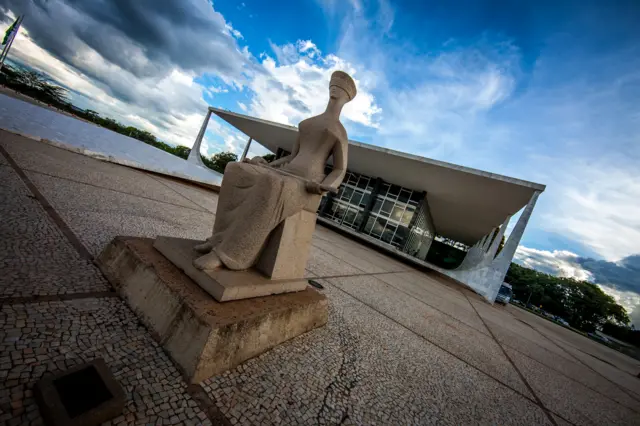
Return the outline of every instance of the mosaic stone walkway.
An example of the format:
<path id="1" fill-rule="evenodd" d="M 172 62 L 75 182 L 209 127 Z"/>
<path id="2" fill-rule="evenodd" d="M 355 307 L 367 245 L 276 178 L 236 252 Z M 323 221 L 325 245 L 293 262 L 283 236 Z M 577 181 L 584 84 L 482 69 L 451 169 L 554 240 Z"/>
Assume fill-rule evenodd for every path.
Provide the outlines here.
<path id="1" fill-rule="evenodd" d="M 318 225 L 306 274 L 322 283 L 330 304 L 328 325 L 292 340 L 236 368 L 195 385 L 187 385 L 171 361 L 92 264 L 93 257 L 116 235 L 203 237 L 210 231 L 216 208 L 216 193 L 199 187 L 90 158 L 0 131 L 0 360 L 0 425 L 42 424 L 33 396 L 33 385 L 42 375 L 103 356 L 127 394 L 125 413 L 107 424 L 331 425 L 478 424 L 625 425 L 640 424 L 640 363 L 561 327 L 513 307 L 490 306 L 473 293 L 439 277 L 416 270 Z"/>

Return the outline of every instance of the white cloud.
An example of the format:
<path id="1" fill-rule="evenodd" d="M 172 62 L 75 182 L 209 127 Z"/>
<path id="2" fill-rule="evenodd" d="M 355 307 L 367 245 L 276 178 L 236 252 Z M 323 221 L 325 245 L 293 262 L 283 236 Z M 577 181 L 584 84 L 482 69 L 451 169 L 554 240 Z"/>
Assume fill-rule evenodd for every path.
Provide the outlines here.
<path id="1" fill-rule="evenodd" d="M 247 137 L 225 122 L 213 115 L 208 124 L 206 133 L 202 143 L 203 151 L 211 155 L 223 151 L 229 151 L 240 155 L 244 148 L 247 142 Z"/>
<path id="2" fill-rule="evenodd" d="M 229 32 L 231 34 L 237 39 L 242 39 L 244 38 L 242 34 L 238 30 L 234 29 L 231 23 L 229 21 L 225 26 L 226 28 Z"/>
<path id="3" fill-rule="evenodd" d="M 333 0 L 317 0 L 325 11 L 327 13 L 331 15 L 335 14 L 337 11 L 337 7 L 341 4 L 349 6 L 355 13 L 360 13 L 363 9 L 361 0 L 349 0 L 343 3 L 339 1 Z"/>
<path id="4" fill-rule="evenodd" d="M 488 136 L 486 130 L 486 116 L 491 109 L 509 97 L 515 87 L 515 79 L 511 73 L 503 68 L 503 63 L 497 63 L 480 51 L 465 49 L 442 54 L 434 58 L 423 58 L 420 62 L 421 73 L 418 78 L 400 88 L 390 88 L 384 95 L 385 116 L 382 121 L 380 132 L 385 145 L 427 156 L 443 158 L 453 155 L 469 146 L 469 141 L 475 138 Z"/>
<path id="5" fill-rule="evenodd" d="M 296 46 L 301 53 L 306 53 L 309 58 L 314 58 L 321 55 L 321 51 L 317 47 L 311 40 L 297 40 Z"/>
<path id="6" fill-rule="evenodd" d="M 351 64 L 334 55 L 323 56 L 314 44 L 309 41 L 300 41 L 295 44 L 280 46 L 272 45 L 276 58 L 263 54 L 261 63 L 265 72 L 255 74 L 246 86 L 253 94 L 249 107 L 249 113 L 265 119 L 295 125 L 303 119 L 323 111 L 328 99 L 328 84 L 331 74 L 337 70 L 342 70 L 350 74 L 356 82 L 358 93 L 354 100 L 344 107 L 342 118 L 346 120 L 345 125 L 349 127 L 349 121 L 373 128 L 378 126 L 378 117 L 381 111 L 365 80 L 360 80 L 358 73 Z"/>
<path id="7" fill-rule="evenodd" d="M 242 111 L 246 112 L 248 109 L 246 105 L 247 104 L 241 103 L 243 102 L 238 102 L 238 105 Z"/>
<path id="8" fill-rule="evenodd" d="M 528 178 L 548 183 L 547 190 L 540 198 L 533 225 L 581 243 L 584 247 L 610 261 L 617 261 L 632 254 L 640 253 L 640 168 L 640 104 L 633 95 L 640 85 L 640 49 L 635 48 L 600 57 L 592 62 L 582 62 L 563 69 L 562 63 L 550 60 L 540 61 L 532 77 L 529 90 L 510 106 L 510 134 L 522 147 L 519 159 L 513 151 L 513 166 Z M 582 71 L 595 69 L 607 79 L 594 79 L 590 71 Z M 548 83 L 549 74 L 563 83 Z"/>
<path id="9" fill-rule="evenodd" d="M 228 89 L 214 86 L 210 86 L 206 87 L 205 91 L 208 95 L 213 97 L 218 93 L 228 93 L 229 91 Z"/>
<path id="10" fill-rule="evenodd" d="M 591 273 L 583 268 L 576 260 L 580 257 L 576 254 L 566 250 L 558 251 L 560 250 L 549 251 L 533 249 L 520 245 L 517 249 L 513 259 L 524 266 L 546 273 L 557 276 L 568 278 L 574 278 L 578 280 L 585 280 L 590 281 L 593 277 Z"/>
<path id="11" fill-rule="evenodd" d="M 577 240 L 608 260 L 616 261 L 629 255 L 640 252 L 640 216 L 638 212 L 640 208 L 640 181 L 637 169 L 629 169 L 621 164 L 604 164 L 600 161 L 575 161 L 555 170 L 555 174 L 560 177 L 558 188 L 553 188 L 551 194 L 554 204 L 553 210 L 546 213 L 543 218 L 547 228 Z"/>
<path id="12" fill-rule="evenodd" d="M 124 102 L 114 95 L 107 85 L 98 83 L 56 58 L 40 47 L 32 40 L 28 32 L 23 27 L 14 42 L 11 57 L 36 69 L 50 76 L 58 82 L 77 93 L 71 93 L 73 100 L 86 105 L 106 116 L 110 116 L 126 124 L 133 125 L 149 131 L 168 143 L 191 146 L 200 127 L 207 106 L 202 97 L 204 87 L 194 82 L 194 75 L 175 68 L 165 76 L 158 78 L 139 78 L 115 65 L 104 60 L 97 52 L 85 45 L 77 53 L 80 60 L 91 64 L 92 68 L 112 75 L 114 79 L 119 79 L 122 85 L 130 87 L 131 102 Z"/>

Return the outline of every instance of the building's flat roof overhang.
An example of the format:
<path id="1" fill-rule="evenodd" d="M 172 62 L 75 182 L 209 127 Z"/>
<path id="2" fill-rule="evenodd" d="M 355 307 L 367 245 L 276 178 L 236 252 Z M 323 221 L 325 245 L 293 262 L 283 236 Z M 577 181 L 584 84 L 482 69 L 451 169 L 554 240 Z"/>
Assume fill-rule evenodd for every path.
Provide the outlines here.
<path id="1" fill-rule="evenodd" d="M 392 150 L 350 140 L 348 156 L 348 167 L 350 171 L 384 179 L 389 182 L 415 190 L 427 191 L 427 199 L 436 231 L 440 235 L 469 245 L 473 244 L 496 227 L 502 224 L 505 218 L 516 213 L 527 204 L 534 192 L 544 191 L 545 186 L 540 184 Z M 298 129 L 294 127 L 211 107 L 211 111 L 230 124 L 273 152 L 280 148 L 291 151 L 297 137 Z"/>

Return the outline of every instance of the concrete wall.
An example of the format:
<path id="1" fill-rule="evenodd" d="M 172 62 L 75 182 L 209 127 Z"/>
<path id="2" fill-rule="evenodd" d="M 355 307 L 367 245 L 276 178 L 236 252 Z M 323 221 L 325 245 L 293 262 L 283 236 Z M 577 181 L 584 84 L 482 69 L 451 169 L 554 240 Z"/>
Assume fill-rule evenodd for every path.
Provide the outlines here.
<path id="1" fill-rule="evenodd" d="M 506 218 L 492 242 L 492 235 L 495 230 L 480 241 L 468 251 L 467 255 L 459 267 L 453 270 L 442 271 L 447 275 L 468 286 L 492 303 L 494 302 L 527 225 L 540 192 L 535 192 L 523 212 L 500 253 L 496 256 L 495 254 L 510 218 Z"/>

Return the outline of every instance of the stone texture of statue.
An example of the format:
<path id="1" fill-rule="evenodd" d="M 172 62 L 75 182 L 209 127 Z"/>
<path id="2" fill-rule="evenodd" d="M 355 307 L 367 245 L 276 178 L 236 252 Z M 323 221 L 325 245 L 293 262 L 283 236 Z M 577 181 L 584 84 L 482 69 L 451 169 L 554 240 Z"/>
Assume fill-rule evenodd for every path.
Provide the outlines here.
<path id="1" fill-rule="evenodd" d="M 204 243 L 195 247 L 196 252 L 205 253 L 193 261 L 194 266 L 201 270 L 211 270 L 223 267 L 233 270 L 241 270 L 249 268 L 255 264 L 271 232 L 287 218 L 303 210 L 316 212 L 322 193 L 326 191 L 336 191 L 346 173 L 348 143 L 347 133 L 339 119 L 343 106 L 356 96 L 356 86 L 351 77 L 342 71 L 335 71 L 331 77 L 329 91 L 330 97 L 326 110 L 321 114 L 302 121 L 299 125 L 298 137 L 291 154 L 267 164 L 260 156 L 244 162 L 229 163 L 226 168 L 219 196 L 217 212 L 212 234 Z M 329 156 L 333 156 L 333 170 L 327 175 L 323 174 Z"/>

